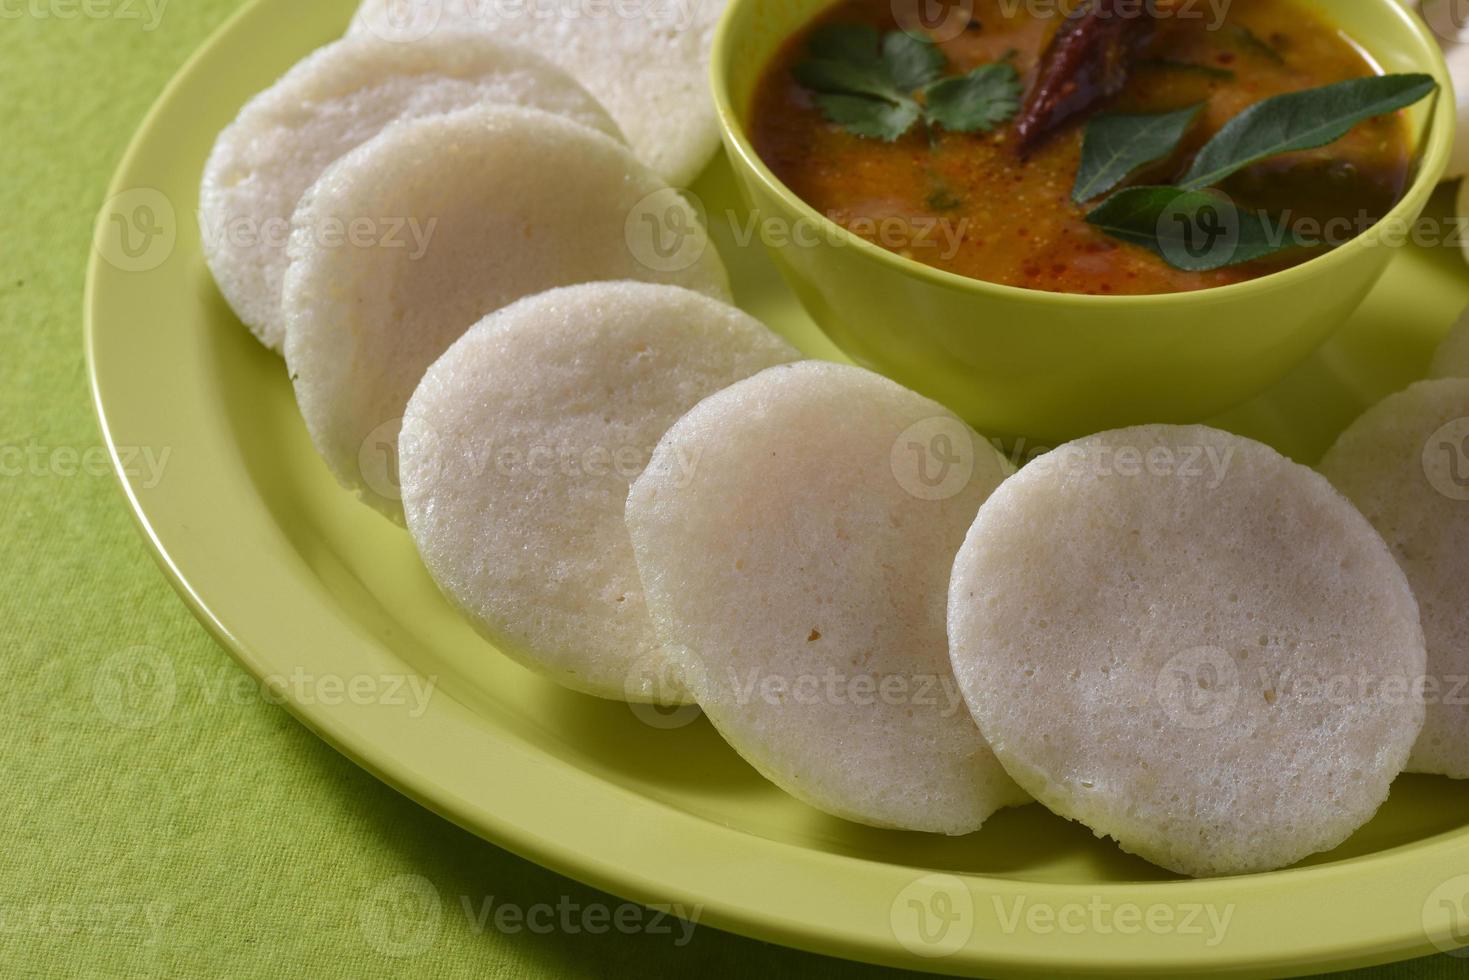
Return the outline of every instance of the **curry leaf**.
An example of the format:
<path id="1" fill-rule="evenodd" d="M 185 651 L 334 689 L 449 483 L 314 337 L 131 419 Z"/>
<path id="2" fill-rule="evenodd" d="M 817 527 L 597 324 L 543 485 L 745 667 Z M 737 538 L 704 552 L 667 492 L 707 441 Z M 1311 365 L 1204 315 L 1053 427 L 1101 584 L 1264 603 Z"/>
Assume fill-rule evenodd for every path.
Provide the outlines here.
<path id="1" fill-rule="evenodd" d="M 1261 213 L 1240 209 L 1225 197 L 1208 191 L 1149 186 L 1124 189 L 1106 200 L 1087 216 L 1088 222 L 1115 237 L 1153 251 L 1174 267 L 1189 272 L 1204 272 L 1259 259 L 1292 248 L 1316 244 L 1283 225 L 1269 221 Z"/>
<path id="2" fill-rule="evenodd" d="M 1022 88 L 1016 69 L 1010 63 L 1000 62 L 982 66 L 965 75 L 942 79 L 924 90 L 928 121 L 954 132 L 989 131 L 1012 118 L 1020 109 Z"/>
<path id="3" fill-rule="evenodd" d="M 947 63 L 945 56 L 931 41 L 916 37 L 903 31 L 894 31 L 885 35 L 882 41 L 882 61 L 895 88 L 904 93 L 910 93 L 923 88 L 933 82 L 941 76 Z"/>
<path id="4" fill-rule="evenodd" d="M 904 135 L 921 116 L 919 105 L 911 100 L 892 102 L 858 96 L 834 94 L 818 94 L 815 101 L 827 119 L 842 126 L 855 135 L 892 142 Z"/>
<path id="5" fill-rule="evenodd" d="M 1324 146 L 1344 136 L 1357 123 L 1414 104 L 1437 89 L 1437 82 L 1426 74 L 1402 74 L 1360 78 L 1320 88 L 1285 94 L 1258 102 L 1228 122 L 1200 152 L 1180 186 L 1195 190 L 1215 185 L 1244 168 L 1275 155 Z"/>
<path id="6" fill-rule="evenodd" d="M 1172 155 L 1198 115 L 1202 103 L 1172 112 L 1143 115 L 1109 114 L 1095 117 L 1086 127 L 1081 161 L 1072 195 L 1074 202 L 1084 203 L 1114 189 L 1138 168 Z"/>

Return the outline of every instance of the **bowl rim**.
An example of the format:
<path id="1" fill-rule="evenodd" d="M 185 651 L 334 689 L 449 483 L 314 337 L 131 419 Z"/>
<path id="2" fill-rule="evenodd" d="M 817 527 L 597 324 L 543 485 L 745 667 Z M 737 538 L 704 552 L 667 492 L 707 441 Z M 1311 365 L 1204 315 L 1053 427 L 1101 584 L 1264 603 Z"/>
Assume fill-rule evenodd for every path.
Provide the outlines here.
<path id="1" fill-rule="evenodd" d="M 1422 71 L 1433 76 L 1440 87 L 1433 93 L 1417 171 L 1402 197 L 1385 216 L 1365 232 L 1326 253 L 1286 269 L 1238 283 L 1182 292 L 1128 295 L 1087 294 L 1041 290 L 996 283 L 949 272 L 900 255 L 864 239 L 811 206 L 778 178 L 756 151 L 734 105 L 730 82 L 737 65 L 732 53 L 738 35 L 736 23 L 742 9 L 759 0 L 728 0 L 713 37 L 709 73 L 720 129 L 735 166 L 751 174 L 788 209 L 821 227 L 823 243 L 837 242 L 889 270 L 931 286 L 997 299 L 1093 309 L 1126 305 L 1163 309 L 1206 300 L 1213 302 L 1272 291 L 1325 276 L 1367 249 L 1381 248 L 1383 230 L 1396 222 L 1415 222 L 1446 173 L 1455 143 L 1457 118 L 1452 82 L 1443 50 L 1427 24 L 1399 0 L 1368 0 L 1387 8 L 1428 57 Z M 1372 42 L 1352 38 L 1375 62 Z M 837 0 L 826 0 L 827 8 Z"/>

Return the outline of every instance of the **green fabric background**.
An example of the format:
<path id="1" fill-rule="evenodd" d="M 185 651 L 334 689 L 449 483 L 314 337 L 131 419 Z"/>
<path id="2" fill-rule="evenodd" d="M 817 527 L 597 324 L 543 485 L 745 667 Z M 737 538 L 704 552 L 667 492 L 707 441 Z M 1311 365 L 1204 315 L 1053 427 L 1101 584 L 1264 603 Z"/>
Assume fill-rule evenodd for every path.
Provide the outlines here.
<path id="1" fill-rule="evenodd" d="M 0 976 L 665 976 L 874 976 L 882 971 L 788 951 L 700 927 L 685 946 L 674 935 L 507 932 L 474 920 L 486 902 L 618 909 L 620 901 L 548 872 L 466 834 L 381 785 L 260 697 L 235 694 L 257 689 L 194 621 L 150 560 L 111 478 L 86 465 L 101 458 L 81 350 L 81 303 L 91 226 L 112 170 L 148 106 L 191 51 L 234 10 L 235 0 L 0 0 L 0 218 L 0 460 L 11 474 L 18 452 L 40 452 L 60 464 L 44 474 L 0 475 L 0 629 L 7 691 L 0 731 L 0 841 Z M 163 652 L 182 681 L 170 712 L 144 728 L 121 727 L 93 684 L 107 658 L 139 645 Z M 1445 956 L 1352 976 L 1432 978 L 1469 975 L 1469 961 Z M 72 450 L 82 472 L 64 476 Z"/>

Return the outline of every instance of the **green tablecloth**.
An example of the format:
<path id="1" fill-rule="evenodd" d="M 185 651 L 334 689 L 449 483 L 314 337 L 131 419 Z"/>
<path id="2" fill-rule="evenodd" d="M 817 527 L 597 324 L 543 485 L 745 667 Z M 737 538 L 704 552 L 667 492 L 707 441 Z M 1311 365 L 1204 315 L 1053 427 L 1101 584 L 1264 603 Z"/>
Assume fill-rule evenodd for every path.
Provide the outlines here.
<path id="1" fill-rule="evenodd" d="M 375 781 L 254 692 L 258 690 L 197 625 L 154 567 L 105 468 L 86 384 L 81 339 L 82 290 L 92 222 L 113 168 L 146 109 L 181 63 L 232 10 L 235 0 L 0 0 L 0 272 L 0 630 L 8 690 L 0 733 L 5 799 L 0 811 L 0 976 L 365 976 L 395 974 L 462 976 L 853 976 L 880 972 L 772 947 L 709 930 L 625 933 L 617 928 L 619 900 L 542 870 L 458 830 Z M 167 658 L 177 686 L 167 712 L 120 710 L 107 672 L 121 662 L 148 662 L 137 646 Z M 1359 976 L 1445 977 L 1469 974 L 1469 960 L 1440 957 Z M 579 925 L 594 906 L 605 906 L 610 929 L 594 936 Z M 495 915 L 502 903 L 530 914 L 529 925 Z"/>

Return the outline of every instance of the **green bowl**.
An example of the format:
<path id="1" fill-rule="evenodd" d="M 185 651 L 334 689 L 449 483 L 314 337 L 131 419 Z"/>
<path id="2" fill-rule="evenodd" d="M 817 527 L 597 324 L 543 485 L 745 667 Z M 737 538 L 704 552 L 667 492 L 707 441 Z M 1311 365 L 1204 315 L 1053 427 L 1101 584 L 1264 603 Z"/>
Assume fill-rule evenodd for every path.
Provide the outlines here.
<path id="1" fill-rule="evenodd" d="M 1050 293 L 987 283 L 934 269 L 871 244 L 831 221 L 797 197 L 758 157 L 745 129 L 759 76 L 782 44 L 833 0 L 731 0 L 714 44 L 712 74 L 723 134 L 745 200 L 762 220 L 804 232 L 782 246 L 766 245 L 808 312 L 851 358 L 947 405 L 988 435 L 1013 440 L 1021 437 L 1055 443 L 1106 428 L 1153 422 L 1197 423 L 1230 408 L 1271 386 L 1324 342 L 1363 300 L 1393 258 L 1395 240 L 1382 231 L 1416 221 L 1445 170 L 1454 139 L 1455 110 L 1451 84 L 1440 48 L 1427 27 L 1394 0 L 1342 0 L 1321 12 L 1353 38 L 1388 72 L 1430 72 L 1440 81 L 1441 94 L 1409 111 L 1421 152 L 1417 173 L 1404 199 L 1378 227 L 1313 261 L 1257 280 L 1193 293 L 1149 296 L 1088 296 Z"/>

